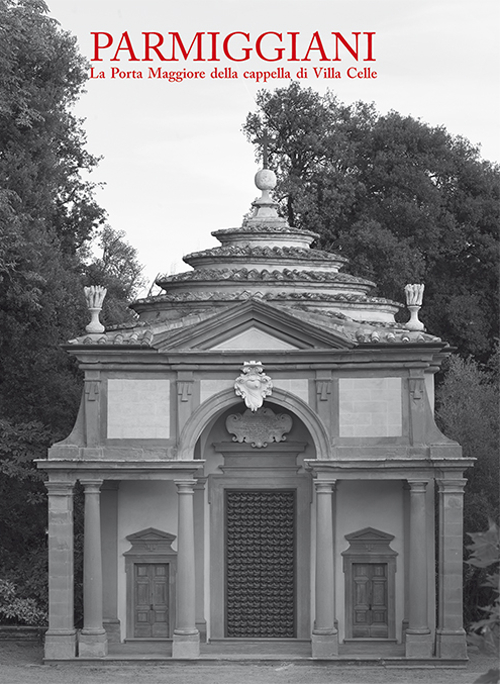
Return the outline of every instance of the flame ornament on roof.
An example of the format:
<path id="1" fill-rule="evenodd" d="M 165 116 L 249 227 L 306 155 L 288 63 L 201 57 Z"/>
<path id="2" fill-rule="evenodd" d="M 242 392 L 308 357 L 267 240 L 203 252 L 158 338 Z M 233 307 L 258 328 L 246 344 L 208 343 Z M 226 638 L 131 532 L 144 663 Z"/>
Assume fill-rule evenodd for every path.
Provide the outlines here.
<path id="1" fill-rule="evenodd" d="M 410 318 L 405 327 L 411 331 L 424 331 L 424 324 L 418 319 L 418 313 L 422 305 L 423 300 L 424 284 L 408 284 L 404 287 L 407 306 L 410 312 Z"/>
<path id="2" fill-rule="evenodd" d="M 104 299 L 107 292 L 106 288 L 99 286 L 84 287 L 85 296 L 91 317 L 91 321 L 86 327 L 86 331 L 91 334 L 99 334 L 104 332 L 105 328 L 99 320 L 99 314 L 102 309 Z"/>

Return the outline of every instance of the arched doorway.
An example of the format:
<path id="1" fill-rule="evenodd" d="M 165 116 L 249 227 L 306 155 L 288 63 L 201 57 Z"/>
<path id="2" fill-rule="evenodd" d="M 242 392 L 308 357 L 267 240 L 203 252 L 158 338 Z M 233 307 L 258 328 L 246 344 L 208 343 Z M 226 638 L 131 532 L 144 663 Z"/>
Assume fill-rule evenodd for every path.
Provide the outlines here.
<path id="1" fill-rule="evenodd" d="M 243 402 L 235 402 L 233 397 L 232 406 L 218 412 L 201 433 L 194 452 L 205 461 L 206 501 L 204 512 L 205 537 L 204 590 L 209 639 L 310 639 L 310 558 L 312 479 L 304 464 L 305 459 L 316 458 L 316 448 L 310 432 L 302 419 L 294 412 L 273 401 L 265 403 L 261 413 L 246 412 Z M 290 427 L 286 434 L 260 439 L 267 428 L 283 420 L 289 421 Z M 228 427 L 236 421 L 243 424 L 243 433 L 233 434 Z M 258 439 L 252 431 L 258 422 Z"/>

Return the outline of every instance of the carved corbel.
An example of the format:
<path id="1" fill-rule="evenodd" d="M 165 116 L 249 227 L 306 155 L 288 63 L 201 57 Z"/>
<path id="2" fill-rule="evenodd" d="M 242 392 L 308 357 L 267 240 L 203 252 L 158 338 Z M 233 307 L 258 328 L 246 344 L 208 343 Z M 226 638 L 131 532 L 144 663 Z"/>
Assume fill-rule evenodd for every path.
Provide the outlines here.
<path id="1" fill-rule="evenodd" d="M 97 401 L 99 397 L 100 387 L 100 380 L 88 379 L 85 382 L 85 394 L 87 401 Z"/>
<path id="2" fill-rule="evenodd" d="M 319 401 L 328 401 L 328 397 L 331 393 L 332 383 L 330 379 L 316 379 L 316 391 Z"/>
<path id="3" fill-rule="evenodd" d="M 195 381 L 191 379 L 192 380 L 177 380 L 177 392 L 181 402 L 188 402 L 192 394 L 193 382 Z"/>

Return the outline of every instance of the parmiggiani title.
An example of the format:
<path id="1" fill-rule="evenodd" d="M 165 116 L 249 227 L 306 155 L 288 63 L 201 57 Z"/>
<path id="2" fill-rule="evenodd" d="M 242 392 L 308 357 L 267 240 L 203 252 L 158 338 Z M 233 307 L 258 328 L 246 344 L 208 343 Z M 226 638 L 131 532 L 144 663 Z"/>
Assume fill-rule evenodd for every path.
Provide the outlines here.
<path id="1" fill-rule="evenodd" d="M 93 37 L 93 55 L 90 61 L 97 62 L 107 61 L 114 62 L 151 62 L 155 61 L 168 62 L 190 61 L 195 62 L 219 62 L 223 60 L 238 63 L 257 58 L 265 62 L 340 62 L 345 58 L 353 59 L 357 62 L 375 62 L 373 43 L 375 32 L 365 31 L 356 31 L 346 34 L 335 31 L 320 34 L 319 30 L 306 35 L 298 31 L 285 32 L 267 31 L 255 36 L 246 31 L 234 31 L 222 36 L 220 32 L 196 32 L 193 37 L 182 36 L 179 32 L 172 31 L 164 34 L 159 32 L 145 32 L 135 35 L 125 31 L 118 35 L 103 31 L 90 32 Z"/>

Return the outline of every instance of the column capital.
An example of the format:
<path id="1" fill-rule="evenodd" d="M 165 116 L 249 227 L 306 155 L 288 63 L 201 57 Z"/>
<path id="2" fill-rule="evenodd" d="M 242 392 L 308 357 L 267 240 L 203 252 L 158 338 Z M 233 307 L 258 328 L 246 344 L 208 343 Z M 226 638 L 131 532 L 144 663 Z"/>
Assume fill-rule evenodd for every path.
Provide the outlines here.
<path id="1" fill-rule="evenodd" d="M 443 478 L 436 480 L 439 493 L 460 494 L 464 494 L 464 488 L 468 480 L 464 478 Z"/>
<path id="2" fill-rule="evenodd" d="M 178 494 L 193 494 L 195 486 L 197 485 L 197 479 L 179 479 L 174 481 L 176 485 Z"/>
<path id="3" fill-rule="evenodd" d="M 419 480 L 406 479 L 411 493 L 425 493 L 428 482 L 428 480 L 424 480 L 418 479 Z"/>
<path id="4" fill-rule="evenodd" d="M 103 480 L 101 479 L 92 478 L 87 480 L 85 479 L 80 479 L 80 483 L 84 488 L 84 494 L 99 494 L 102 483 L 103 485 Z"/>
<path id="5" fill-rule="evenodd" d="M 328 480 L 314 480 L 314 486 L 317 494 L 330 494 L 336 490 L 337 483 L 337 479 L 332 479 Z"/>
<path id="6" fill-rule="evenodd" d="M 73 489 L 76 482 L 62 481 L 48 481 L 44 483 L 44 484 L 50 496 L 69 496 L 73 494 Z"/>

